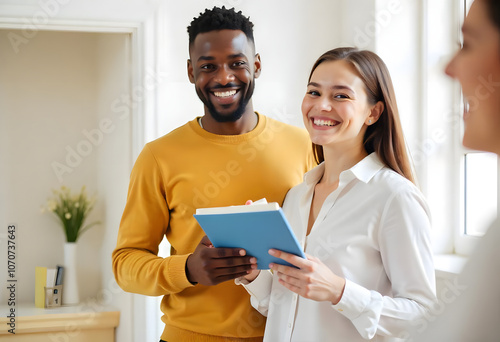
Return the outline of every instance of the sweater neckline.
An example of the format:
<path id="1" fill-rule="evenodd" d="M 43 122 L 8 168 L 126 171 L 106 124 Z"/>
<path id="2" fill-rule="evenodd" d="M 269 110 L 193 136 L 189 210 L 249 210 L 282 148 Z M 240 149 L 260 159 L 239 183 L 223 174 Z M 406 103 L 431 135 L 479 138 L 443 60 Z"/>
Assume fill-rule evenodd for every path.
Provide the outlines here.
<path id="1" fill-rule="evenodd" d="M 258 122 L 254 129 L 246 133 L 237 135 L 222 135 L 211 133 L 200 127 L 198 121 L 201 117 L 197 117 L 189 122 L 189 126 L 193 129 L 194 132 L 203 138 L 214 142 L 234 144 L 243 142 L 251 139 L 259 135 L 263 131 L 267 124 L 267 117 L 261 115 L 257 112 L 255 112 L 258 117 Z"/>

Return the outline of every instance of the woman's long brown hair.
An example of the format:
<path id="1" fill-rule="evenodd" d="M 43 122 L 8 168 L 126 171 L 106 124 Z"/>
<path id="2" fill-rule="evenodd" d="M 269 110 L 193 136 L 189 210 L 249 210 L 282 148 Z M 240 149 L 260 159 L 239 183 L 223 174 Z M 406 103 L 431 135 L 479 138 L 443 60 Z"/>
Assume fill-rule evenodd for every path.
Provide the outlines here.
<path id="1" fill-rule="evenodd" d="M 387 67 L 378 55 L 370 51 L 353 48 L 339 48 L 328 51 L 320 56 L 313 66 L 309 78 L 309 82 L 314 71 L 321 63 L 330 61 L 343 60 L 350 63 L 355 67 L 364 83 L 369 102 L 373 105 L 380 101 L 384 104 L 384 110 L 379 119 L 373 124 L 367 127 L 363 140 L 364 148 L 368 154 L 376 152 L 380 158 L 388 167 L 414 183 L 415 180 L 406 147 L 391 78 Z M 316 160 L 319 164 L 324 160 L 323 147 L 313 143 L 313 147 Z"/>

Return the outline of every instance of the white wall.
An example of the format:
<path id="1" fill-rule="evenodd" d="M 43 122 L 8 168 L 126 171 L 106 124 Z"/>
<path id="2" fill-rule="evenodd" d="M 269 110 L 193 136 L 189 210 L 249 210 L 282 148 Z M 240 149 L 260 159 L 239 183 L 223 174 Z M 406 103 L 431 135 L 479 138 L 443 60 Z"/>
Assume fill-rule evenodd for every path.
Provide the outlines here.
<path id="1" fill-rule="evenodd" d="M 36 266 L 54 267 L 63 262 L 63 249 L 64 235 L 58 221 L 49 213 L 41 214 L 39 209 L 51 194 L 51 189 L 65 185 L 77 191 L 85 184 L 90 194 L 97 193 L 98 201 L 89 221 L 100 220 L 101 224 L 84 233 L 78 241 L 78 272 L 81 304 L 85 307 L 97 310 L 106 305 L 125 308 L 121 316 L 128 321 L 133 312 L 122 297 L 127 296 L 115 285 L 111 269 L 111 252 L 115 247 L 118 225 L 125 202 L 132 157 L 131 117 L 112 110 L 112 103 L 123 96 L 128 97 L 130 92 L 130 35 L 44 31 L 17 53 L 10 47 L 6 34 L 20 32 L 13 30 L 0 30 L 0 134 L 5 141 L 0 148 L 0 163 L 3 167 L 0 182 L 2 197 L 0 220 L 3 227 L 11 223 L 18 225 L 16 258 L 18 286 L 16 293 L 18 303 L 34 303 L 34 270 Z M 54 172 L 53 162 L 70 167 L 71 172 Z M 131 335 L 132 327 L 123 325 L 124 334 Z M 79 157 L 72 156 L 68 164 L 68 150 L 75 151 Z M 6 272 L 1 272 L 0 282 L 5 283 Z M 3 242 L 0 247 L 2 254 L 7 254 Z M 5 286 L 0 295 L 5 298 Z"/>
<path id="2" fill-rule="evenodd" d="M 110 306 L 121 309 L 121 322 L 132 322 L 133 310 L 130 299 L 131 295 L 123 292 L 116 283 L 112 272 L 111 253 L 115 248 L 120 219 L 125 205 L 131 166 L 134 161 L 132 157 L 132 114 L 127 111 L 117 111 L 116 108 L 123 108 L 125 99 L 130 98 L 131 78 L 130 69 L 131 57 L 130 34 L 97 34 L 97 52 L 98 98 L 97 115 L 100 124 L 110 123 L 110 131 L 103 134 L 103 139 L 98 151 L 97 180 L 98 188 L 101 194 L 102 219 L 105 227 L 102 236 L 102 245 L 98 252 L 100 263 L 102 281 L 98 292 L 87 302 L 90 307 Z M 133 324 L 122 324 L 117 333 L 117 341 L 126 340 L 128 336 L 132 336 Z"/>
<path id="3" fill-rule="evenodd" d="M 97 76 L 95 68 L 95 52 L 96 40 L 91 34 L 79 33 L 75 34 L 43 32 L 21 53 L 15 54 L 7 43 L 5 30 L 0 30 L 0 76 L 2 87 L 0 91 L 1 135 L 8 143 L 2 144 L 0 162 L 6 166 L 5 174 L 0 179 L 2 192 L 8 196 L 2 206 L 2 228 L 9 222 L 18 225 L 17 248 L 18 280 L 18 298 L 25 302 L 34 302 L 34 266 L 54 267 L 62 262 L 62 248 L 65 237 L 58 221 L 50 213 L 40 214 L 40 207 L 45 204 L 53 189 L 65 185 L 79 191 L 82 185 L 86 185 L 91 195 L 97 188 L 97 154 L 90 153 L 79 161 L 75 159 L 71 167 L 72 172 L 63 174 L 58 177 L 52 166 L 54 162 L 67 165 L 68 150 L 76 151 L 83 137 L 82 130 L 97 126 L 96 106 L 97 92 Z M 79 242 L 78 261 L 81 271 L 80 279 L 96 279 L 81 287 L 81 295 L 85 297 L 96 293 L 100 286 L 101 271 L 99 257 L 93 252 L 100 249 L 104 228 L 102 225 L 87 232 Z M 98 209 L 90 219 L 96 219 Z"/>

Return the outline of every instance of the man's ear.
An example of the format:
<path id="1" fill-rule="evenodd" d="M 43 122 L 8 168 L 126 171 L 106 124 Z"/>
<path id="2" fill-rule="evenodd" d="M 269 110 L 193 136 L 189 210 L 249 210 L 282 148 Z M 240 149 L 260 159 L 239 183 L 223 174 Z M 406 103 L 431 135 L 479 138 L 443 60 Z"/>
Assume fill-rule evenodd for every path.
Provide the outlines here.
<path id="1" fill-rule="evenodd" d="M 366 118 L 365 123 L 368 125 L 374 124 L 379 119 L 385 108 L 384 104 L 382 101 L 378 101 L 371 109 L 371 111 L 370 115 Z"/>
<path id="2" fill-rule="evenodd" d="M 188 59 L 187 62 L 187 70 L 189 81 L 194 84 L 195 83 L 193 71 L 193 66 L 190 59 Z"/>
<path id="3" fill-rule="evenodd" d="M 260 76 L 261 70 L 261 61 L 260 56 L 258 53 L 255 55 L 254 68 L 254 77 L 257 78 Z"/>

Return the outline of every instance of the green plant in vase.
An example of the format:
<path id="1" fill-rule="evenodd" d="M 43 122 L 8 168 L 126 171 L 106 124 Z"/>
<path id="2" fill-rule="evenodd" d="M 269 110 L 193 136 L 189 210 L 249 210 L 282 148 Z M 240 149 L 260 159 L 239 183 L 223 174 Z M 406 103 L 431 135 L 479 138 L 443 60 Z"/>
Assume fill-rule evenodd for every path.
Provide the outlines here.
<path id="1" fill-rule="evenodd" d="M 74 195 L 71 192 L 67 187 L 63 186 L 58 190 L 53 190 L 54 196 L 48 200 L 46 208 L 42 208 L 42 211 L 48 210 L 57 216 L 66 235 L 66 242 L 64 245 L 64 272 L 63 289 L 62 293 L 63 297 L 62 303 L 68 305 L 76 305 L 80 302 L 79 295 L 77 270 L 78 268 L 78 258 L 76 248 L 76 242 L 84 232 L 93 226 L 99 223 L 98 221 L 86 224 L 86 219 L 94 207 L 96 201 L 96 197 L 90 198 L 87 195 L 85 186 L 83 186 L 80 192 Z"/>
<path id="2" fill-rule="evenodd" d="M 58 190 L 53 190 L 54 196 L 48 200 L 46 210 L 47 210 L 55 214 L 59 219 L 65 233 L 67 242 L 76 242 L 79 237 L 87 230 L 93 226 L 99 224 L 99 220 L 85 225 L 85 222 L 88 216 L 94 207 L 96 201 L 96 197 L 90 198 L 87 195 L 85 186 L 82 187 L 80 192 L 75 195 L 71 195 L 71 190 L 65 186 L 63 186 Z"/>

